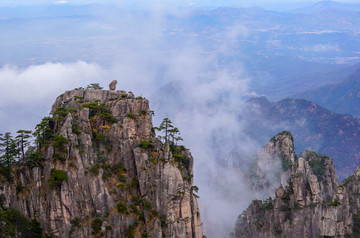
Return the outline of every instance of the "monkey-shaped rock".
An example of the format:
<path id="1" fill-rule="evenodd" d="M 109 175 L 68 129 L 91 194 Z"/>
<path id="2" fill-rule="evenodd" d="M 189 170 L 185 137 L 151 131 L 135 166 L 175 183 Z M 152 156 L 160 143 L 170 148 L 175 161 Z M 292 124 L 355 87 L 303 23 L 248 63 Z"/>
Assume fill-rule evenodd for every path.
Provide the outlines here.
<path id="1" fill-rule="evenodd" d="M 117 81 L 115 80 L 113 80 L 109 85 L 110 90 L 115 90 L 116 88 Z"/>

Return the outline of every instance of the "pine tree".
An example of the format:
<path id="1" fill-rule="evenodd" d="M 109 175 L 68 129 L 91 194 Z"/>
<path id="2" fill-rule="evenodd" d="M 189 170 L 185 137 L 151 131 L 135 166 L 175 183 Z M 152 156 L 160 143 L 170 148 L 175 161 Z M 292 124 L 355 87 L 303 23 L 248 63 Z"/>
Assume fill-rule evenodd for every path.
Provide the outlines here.
<path id="1" fill-rule="evenodd" d="M 183 140 L 180 135 L 180 132 L 178 128 L 176 127 L 175 127 L 169 130 L 169 137 L 170 141 L 173 145 L 177 145 L 178 141 Z"/>
<path id="2" fill-rule="evenodd" d="M 24 163 L 25 160 L 25 149 L 30 145 L 30 141 L 27 139 L 31 138 L 31 135 L 32 131 L 30 130 L 18 130 L 17 132 L 18 136 L 17 134 L 16 138 L 20 153 L 21 153 L 21 158 Z"/>
<path id="3" fill-rule="evenodd" d="M 159 127 L 155 127 L 153 128 L 163 134 L 158 136 L 161 140 L 164 140 L 164 143 L 169 143 L 172 145 L 177 145 L 178 141 L 183 140 L 180 135 L 180 132 L 178 128 L 173 126 L 171 120 L 167 119 L 169 118 L 164 118 L 162 122 Z"/>
<path id="4" fill-rule="evenodd" d="M 16 142 L 12 137 L 10 132 L 8 132 L 4 134 L 6 135 L 1 135 L 0 140 L 0 145 L 1 157 L 0 155 L 1 160 L 1 164 L 8 169 L 11 169 L 12 165 L 15 161 L 15 158 L 19 155 L 19 151 L 17 148 Z"/>
<path id="5" fill-rule="evenodd" d="M 54 126 L 54 122 L 52 118 L 50 117 L 44 117 L 40 123 L 35 127 L 35 131 L 33 134 L 36 138 L 35 142 L 36 141 L 39 150 L 45 145 L 49 144 L 51 139 L 53 136 L 52 127 Z"/>
<path id="6" fill-rule="evenodd" d="M 162 122 L 159 127 L 155 127 L 154 129 L 160 131 L 158 132 L 162 132 L 166 135 L 162 136 L 160 134 L 159 138 L 162 140 L 163 139 L 165 143 L 168 143 L 169 139 L 169 130 L 173 129 L 175 127 L 172 124 L 171 120 L 167 119 L 169 118 L 164 118 Z"/>
<path id="7" fill-rule="evenodd" d="M 102 87 L 97 83 L 92 83 L 88 85 L 87 88 L 88 89 L 103 89 L 103 87 Z"/>

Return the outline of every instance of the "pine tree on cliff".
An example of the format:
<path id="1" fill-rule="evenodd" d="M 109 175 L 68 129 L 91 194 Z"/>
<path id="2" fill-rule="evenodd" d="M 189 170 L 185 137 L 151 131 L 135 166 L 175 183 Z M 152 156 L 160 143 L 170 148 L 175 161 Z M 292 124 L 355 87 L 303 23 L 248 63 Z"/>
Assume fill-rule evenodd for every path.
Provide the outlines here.
<path id="1" fill-rule="evenodd" d="M 20 155 L 16 145 L 16 142 L 12 137 L 10 132 L 8 132 L 4 135 L 0 134 L 0 150 L 1 154 L 0 158 L 1 160 L 1 164 L 8 169 L 10 169 L 15 161 L 16 156 Z"/>
<path id="2" fill-rule="evenodd" d="M 44 117 L 40 123 L 35 127 L 35 132 L 32 134 L 36 137 L 36 141 L 39 151 L 45 145 L 49 144 L 50 140 L 53 136 L 52 128 L 53 124 L 54 123 L 52 118 L 50 117 Z"/>
<path id="3" fill-rule="evenodd" d="M 97 83 L 92 83 L 88 85 L 87 88 L 88 89 L 99 89 L 100 90 L 104 88 L 102 87 Z"/>
<path id="4" fill-rule="evenodd" d="M 162 141 L 163 139 L 165 143 L 168 143 L 169 139 L 169 131 L 175 127 L 172 124 L 171 120 L 167 119 L 169 118 L 164 118 L 162 122 L 159 127 L 155 127 L 154 129 L 164 133 L 164 136 L 159 136 L 159 137 Z"/>
<path id="5" fill-rule="evenodd" d="M 178 128 L 176 127 L 173 128 L 168 131 L 169 133 L 169 139 L 173 145 L 177 145 L 178 142 L 182 140 L 183 140 L 180 135 L 180 132 Z"/>
<path id="6" fill-rule="evenodd" d="M 167 119 L 169 118 L 164 118 L 162 122 L 159 127 L 155 127 L 153 128 L 161 133 L 163 133 L 163 135 L 159 135 L 158 137 L 166 143 L 170 143 L 170 145 L 177 145 L 178 141 L 179 141 L 183 140 L 180 135 L 180 132 L 178 128 L 173 126 L 171 120 Z"/>
<path id="7" fill-rule="evenodd" d="M 25 161 L 25 150 L 30 144 L 29 138 L 31 138 L 31 135 L 32 131 L 30 130 L 18 130 L 17 133 L 18 135 L 16 137 L 20 153 L 21 153 L 21 157 L 22 161 Z"/>

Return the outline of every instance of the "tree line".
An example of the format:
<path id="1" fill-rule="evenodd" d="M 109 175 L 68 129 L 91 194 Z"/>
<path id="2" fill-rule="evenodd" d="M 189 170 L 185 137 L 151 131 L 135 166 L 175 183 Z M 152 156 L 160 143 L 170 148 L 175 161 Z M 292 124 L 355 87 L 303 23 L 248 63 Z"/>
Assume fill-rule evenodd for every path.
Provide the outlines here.
<path id="1" fill-rule="evenodd" d="M 52 142 L 54 143 L 65 144 L 63 136 L 56 136 L 53 131 L 60 126 L 59 124 L 65 117 L 69 110 L 60 107 L 53 113 L 53 117 L 44 117 L 41 122 L 37 124 L 34 131 L 28 130 L 18 130 L 14 137 L 9 131 L 4 134 L 0 133 L 0 174 L 2 174 L 9 178 L 11 173 L 11 169 L 15 166 L 21 165 L 38 166 L 41 160 L 41 148 L 45 147 Z M 173 126 L 171 120 L 165 117 L 159 127 L 154 127 L 155 130 L 159 132 L 159 139 L 165 143 L 167 143 L 172 147 L 177 146 L 179 141 L 183 140 L 180 135 L 179 129 Z"/>
<path id="2" fill-rule="evenodd" d="M 62 110 L 57 110 L 52 117 L 44 117 L 40 123 L 35 126 L 35 131 L 27 130 L 18 130 L 14 137 L 9 131 L 4 134 L 0 133 L 0 173 L 6 176 L 6 177 L 10 176 L 11 169 L 14 165 L 18 165 L 25 164 L 32 166 L 37 166 L 40 161 L 41 157 L 40 152 L 41 148 L 49 144 L 51 139 L 54 137 L 53 129 L 56 126 L 55 119 L 62 116 L 60 112 L 58 112 Z"/>
<path id="3" fill-rule="evenodd" d="M 0 165 L 3 167 L 11 168 L 12 164 L 17 161 L 25 161 L 25 156 L 26 148 L 28 148 L 31 142 L 32 132 L 31 130 L 18 130 L 16 135 L 14 139 L 10 132 L 3 134 L 0 133 Z"/>

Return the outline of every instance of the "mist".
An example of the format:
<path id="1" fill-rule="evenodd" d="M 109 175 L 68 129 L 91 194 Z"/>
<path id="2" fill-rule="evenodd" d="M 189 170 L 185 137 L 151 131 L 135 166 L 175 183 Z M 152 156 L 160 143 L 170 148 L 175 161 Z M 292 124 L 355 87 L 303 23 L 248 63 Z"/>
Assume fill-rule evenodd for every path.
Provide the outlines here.
<path id="1" fill-rule="evenodd" d="M 245 179 L 249 167 L 254 161 L 257 152 L 269 139 L 266 134 L 261 135 L 261 129 L 268 126 L 256 109 L 250 110 L 246 102 L 249 97 L 256 95 L 251 85 L 259 84 L 249 71 L 258 69 L 245 60 L 258 45 L 253 45 L 245 51 L 240 46 L 246 42 L 257 42 L 258 36 L 239 18 L 220 18 L 219 23 L 205 14 L 200 14 L 203 9 L 195 9 L 191 6 L 180 7 L 175 2 L 145 1 L 132 8 L 121 6 L 88 5 L 74 7 L 63 3 L 61 8 L 50 6 L 32 12 L 22 8 L 14 9 L 15 18 L 10 15 L 2 17 L 3 27 L 0 32 L 3 37 L 0 41 L 0 49 L 3 55 L 0 61 L 0 132 L 10 131 L 14 133 L 19 129 L 33 129 L 43 116 L 47 116 L 56 97 L 65 91 L 80 87 L 85 87 L 91 83 L 98 83 L 106 89 L 112 80 L 118 80 L 117 89 L 131 91 L 137 96 L 143 96 L 150 100 L 151 110 L 155 111 L 153 122 L 154 126 L 158 126 L 164 117 L 169 118 L 180 131 L 185 146 L 191 151 L 194 158 L 194 182 L 199 188 L 201 215 L 205 235 L 210 238 L 227 237 L 233 229 L 237 218 L 253 199 L 264 199 L 265 194 L 254 194 Z M 320 52 L 330 50 L 339 51 L 337 45 L 326 44 L 319 44 L 310 49 Z M 272 131 L 281 132 L 287 125 L 272 125 Z M 258 128 L 258 138 L 250 135 L 255 124 Z M 277 164 L 268 171 L 269 175 L 280 166 Z M 261 51 L 253 54 L 262 59 L 265 59 Z M 264 79 L 260 84 L 270 91 Z M 283 58 L 290 66 L 294 61 Z M 214 13 L 227 15 L 227 11 Z M 53 11 L 54 16 L 49 16 L 48 11 Z M 267 180 L 276 180 L 271 175 Z M 321 65 L 325 69 L 329 69 L 328 65 Z M 270 58 L 275 56 L 269 51 Z M 279 82 L 287 87 L 286 82 Z M 276 83 L 272 87 L 277 88 Z"/>
<path id="2" fill-rule="evenodd" d="M 181 27 L 171 26 L 171 17 L 189 14 L 184 10 L 158 3 L 155 5 L 141 5 L 143 11 L 130 13 L 122 10 L 121 18 L 115 11 L 109 13 L 99 21 L 76 21 L 75 28 L 83 29 L 80 36 L 74 35 L 58 39 L 57 50 L 49 49 L 49 56 L 58 55 L 59 62 L 48 61 L 42 64 L 40 59 L 37 64 L 8 64 L 0 68 L 0 132 L 10 131 L 14 132 L 19 129 L 33 129 L 42 118 L 47 115 L 56 97 L 65 91 L 92 83 L 98 83 L 105 88 L 114 79 L 118 81 L 118 89 L 131 91 L 150 100 L 152 110 L 155 110 L 154 126 L 159 125 L 163 117 L 169 117 L 180 130 L 184 145 L 189 148 L 195 158 L 194 173 L 195 185 L 199 186 L 199 203 L 201 208 L 205 234 L 209 237 L 226 237 L 232 230 L 237 217 L 253 197 L 242 179 L 243 172 L 237 161 L 242 161 L 244 169 L 250 163 L 260 145 L 250 139 L 242 132 L 245 125 L 239 118 L 245 99 L 249 93 L 248 83 L 251 79 L 247 77 L 242 63 L 238 61 L 224 65 L 220 60 L 230 58 L 239 53 L 232 50 L 235 43 L 239 37 L 246 37 L 249 33 L 246 27 L 238 22 L 225 28 L 220 34 L 222 40 L 214 47 L 209 48 L 198 36 L 181 34 Z M 71 57 L 61 59 L 75 49 L 73 44 L 80 44 L 86 41 L 88 45 L 87 51 L 78 55 L 78 60 Z M 28 27 L 28 31 L 41 27 L 47 28 L 54 24 L 64 24 L 56 21 Z M 51 31 L 38 36 L 40 39 L 52 37 Z M 19 33 L 14 31 L 10 38 L 20 37 Z M 35 42 L 30 44 L 30 50 L 38 48 Z M 79 39 L 78 43 L 66 40 Z M 46 49 L 52 45 L 39 46 Z M 64 51 L 63 56 L 57 51 Z M 85 57 L 85 52 L 91 59 Z M 100 60 L 99 54 L 104 58 Z"/>

